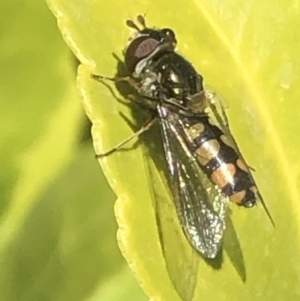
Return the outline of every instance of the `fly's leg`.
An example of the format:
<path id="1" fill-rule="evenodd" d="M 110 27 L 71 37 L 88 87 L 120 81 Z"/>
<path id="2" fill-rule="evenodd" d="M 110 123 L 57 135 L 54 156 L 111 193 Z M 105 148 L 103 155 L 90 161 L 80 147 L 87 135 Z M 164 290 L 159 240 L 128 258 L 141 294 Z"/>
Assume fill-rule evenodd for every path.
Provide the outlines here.
<path id="1" fill-rule="evenodd" d="M 102 158 L 108 156 L 113 153 L 121 149 L 122 147 L 133 139 L 136 138 L 146 131 L 151 128 L 151 127 L 157 119 L 156 116 L 152 115 L 152 116 L 149 120 L 145 122 L 139 130 L 129 137 L 125 139 L 119 143 L 114 147 L 108 151 L 104 153 L 95 155 L 96 158 Z M 127 83 L 137 91 L 139 91 L 140 85 L 140 83 L 131 77 L 130 76 L 116 77 L 109 77 L 101 75 L 92 74 L 91 77 L 96 80 L 101 82 L 110 81 L 114 82 L 115 83 L 121 82 L 125 82 Z M 126 97 L 127 99 L 140 105 L 143 105 L 143 102 L 134 94 L 128 94 Z M 151 111 L 151 108 L 147 108 L 150 109 Z M 156 111 L 155 109 L 154 112 Z"/>
<path id="2" fill-rule="evenodd" d="M 96 158 L 102 158 L 108 156 L 117 151 L 130 141 L 138 137 L 143 133 L 150 129 L 157 119 L 156 117 L 151 117 L 151 119 L 150 119 L 144 123 L 140 129 L 132 135 L 127 138 L 119 143 L 114 147 L 108 151 L 104 153 L 95 155 Z"/>
<path id="3" fill-rule="evenodd" d="M 135 91 L 138 94 L 128 94 L 126 95 L 126 99 L 127 99 L 138 104 L 139 105 L 148 109 L 156 111 L 156 104 L 163 99 L 156 97 L 152 97 L 148 95 L 144 95 L 142 91 L 140 91 L 141 86 L 140 82 L 129 76 L 117 77 L 109 77 L 101 75 L 91 74 L 92 78 L 103 83 L 103 81 L 111 81 L 115 83 L 121 82 L 125 82 L 129 84 Z M 176 106 L 180 106 L 177 103 Z M 168 101 L 167 99 L 166 102 Z"/>
<path id="4" fill-rule="evenodd" d="M 137 90 L 139 90 L 139 86 L 140 86 L 139 82 L 135 80 L 131 77 L 130 76 L 118 77 L 109 77 L 100 75 L 92 74 L 92 78 L 96 80 L 101 82 L 102 81 L 111 81 L 116 83 L 119 82 L 126 82 L 131 86 Z"/>
<path id="5" fill-rule="evenodd" d="M 101 75 L 91 74 L 91 77 L 96 80 L 100 82 L 102 82 L 102 84 L 106 85 L 105 82 L 108 81 L 114 82 L 115 84 L 117 83 L 124 82 L 126 83 L 136 91 L 132 93 L 138 93 L 138 92 L 140 88 L 140 83 L 131 77 L 130 76 L 114 77 L 109 77 Z M 137 98 L 136 94 L 127 94 L 125 97 L 126 99 L 137 103 L 142 102 Z"/>

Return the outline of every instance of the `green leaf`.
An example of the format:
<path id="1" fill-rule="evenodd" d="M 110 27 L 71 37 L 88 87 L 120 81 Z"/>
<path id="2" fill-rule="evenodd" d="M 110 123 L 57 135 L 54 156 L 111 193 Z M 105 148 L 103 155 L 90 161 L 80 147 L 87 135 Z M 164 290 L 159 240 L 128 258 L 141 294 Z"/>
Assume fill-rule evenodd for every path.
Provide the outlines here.
<path id="1" fill-rule="evenodd" d="M 58 174 L 65 164 L 68 164 L 68 159 L 73 151 L 76 140 L 76 134 L 82 118 L 80 105 L 73 101 L 77 94 L 73 83 L 66 83 L 66 78 L 71 78 L 73 73 L 70 62 L 70 52 L 65 46 L 62 39 L 57 34 L 54 21 L 47 9 L 46 5 L 36 1 L 29 4 L 9 3 L 5 1 L 0 4 L 3 15 L 1 19 L 3 28 L 1 54 L 1 93 L 1 133 L 0 137 L 1 149 L 0 155 L 1 165 L 1 176 L 0 180 L 1 192 L 1 225 L 0 229 L 1 243 L 1 251 L 6 250 L 34 205 L 37 197 Z M 50 25 L 44 32 L 36 30 L 44 24 Z M 29 15 L 34 15 L 33 19 L 25 17 Z M 53 147 L 59 144 L 60 148 Z M 66 115 L 70 117 L 66 120 Z"/>
<path id="2" fill-rule="evenodd" d="M 224 244 L 227 250 L 234 250 L 224 254 L 223 263 L 220 269 L 216 270 L 199 258 L 197 280 L 193 300 L 274 300 L 295 300 L 300 295 L 298 257 L 300 247 L 299 240 L 299 144 L 296 137 L 300 126 L 298 94 L 300 68 L 299 49 L 300 14 L 298 1 L 289 5 L 278 0 L 271 2 L 254 0 L 246 1 L 178 1 L 172 6 L 169 1 L 139 1 L 109 1 L 64 1 L 50 0 L 50 5 L 59 21 L 59 25 L 68 44 L 83 64 L 80 69 L 78 80 L 86 111 L 93 124 L 94 145 L 97 153 L 106 151 L 131 134 L 133 130 L 119 114 L 124 114 L 129 120 L 133 120 L 130 110 L 123 104 L 116 101 L 107 87 L 90 79 L 91 73 L 113 76 L 116 71 L 116 61 L 112 55 L 113 51 L 120 56 L 129 36 L 124 20 L 147 12 L 147 24 L 159 27 L 168 26 L 175 30 L 179 44 L 179 52 L 189 59 L 204 77 L 206 82 L 225 98 L 229 107 L 227 111 L 232 131 L 248 163 L 256 169 L 254 176 L 276 224 L 274 230 L 261 206 L 248 210 L 231 206 L 231 218 L 235 234 L 226 235 Z M 116 215 L 119 226 L 118 239 L 123 253 L 147 294 L 154 300 L 180 300 L 168 273 L 161 249 L 149 180 L 148 167 L 152 159 L 143 156 L 139 143 L 134 150 L 119 152 L 100 161 L 109 182 L 119 198 L 115 206 Z M 234 261 L 238 253 L 235 249 L 234 235 L 241 249 L 246 280 L 241 279 Z"/>

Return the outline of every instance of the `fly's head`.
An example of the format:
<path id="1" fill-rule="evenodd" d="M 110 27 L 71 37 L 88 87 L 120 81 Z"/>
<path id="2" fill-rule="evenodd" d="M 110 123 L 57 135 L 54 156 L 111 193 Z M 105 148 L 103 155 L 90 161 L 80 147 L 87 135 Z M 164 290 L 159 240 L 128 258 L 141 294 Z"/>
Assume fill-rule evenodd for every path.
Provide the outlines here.
<path id="1" fill-rule="evenodd" d="M 133 39 L 130 40 L 127 46 L 124 51 L 125 63 L 128 70 L 135 78 L 139 78 L 146 68 L 151 61 L 153 57 L 159 53 L 167 51 L 172 52 L 175 48 L 177 43 L 174 31 L 168 28 L 159 29 L 149 28 L 146 26 L 144 17 L 138 15 L 137 20 L 141 26 L 141 30 L 133 21 L 129 20 L 127 22 L 127 26 L 136 30 L 137 32 Z"/>

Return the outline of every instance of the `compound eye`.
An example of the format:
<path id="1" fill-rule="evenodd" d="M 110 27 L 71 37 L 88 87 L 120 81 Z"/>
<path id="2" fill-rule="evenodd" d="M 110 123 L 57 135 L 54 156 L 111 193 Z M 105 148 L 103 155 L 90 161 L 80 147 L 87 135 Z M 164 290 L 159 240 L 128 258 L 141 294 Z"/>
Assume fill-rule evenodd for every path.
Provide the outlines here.
<path id="1" fill-rule="evenodd" d="M 166 29 L 162 29 L 161 31 L 167 41 L 171 44 L 175 46 L 177 42 L 176 37 L 174 31 L 168 28 L 164 28 Z"/>
<path id="2" fill-rule="evenodd" d="M 156 50 L 159 45 L 159 41 L 150 37 L 151 36 L 142 36 L 138 38 L 137 38 L 131 42 L 127 49 L 125 53 L 125 63 L 128 69 L 131 73 L 134 72 L 135 66 L 143 59 L 149 56 Z"/>

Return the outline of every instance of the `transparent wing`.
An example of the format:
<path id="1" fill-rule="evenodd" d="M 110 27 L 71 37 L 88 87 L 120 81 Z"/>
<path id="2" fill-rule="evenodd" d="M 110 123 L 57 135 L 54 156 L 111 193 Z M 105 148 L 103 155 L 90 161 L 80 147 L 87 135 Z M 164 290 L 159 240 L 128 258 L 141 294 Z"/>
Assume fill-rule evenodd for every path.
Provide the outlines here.
<path id="1" fill-rule="evenodd" d="M 225 223 L 228 201 L 207 178 L 200 168 L 198 163 L 191 151 L 187 147 L 185 140 L 184 126 L 176 113 L 169 110 L 167 106 L 159 106 L 158 110 L 163 139 L 164 149 L 169 171 L 169 182 L 178 217 L 182 227 L 190 243 L 206 258 L 212 258 L 216 257 L 221 245 L 225 227 Z"/>
<path id="2" fill-rule="evenodd" d="M 163 155 L 164 152 L 160 145 L 155 145 L 151 150 L 155 151 L 155 155 L 150 156 L 153 160 L 147 160 L 147 165 L 150 183 L 149 187 L 151 188 L 156 216 L 157 226 L 160 242 L 168 273 L 171 281 L 180 298 L 185 301 L 191 301 L 194 297 L 197 279 L 199 260 L 199 255 L 190 245 L 183 232 L 180 224 L 176 216 L 176 212 L 168 186 L 167 179 L 165 173 L 167 171 L 165 159 Z M 144 148 L 149 159 L 148 153 L 149 147 Z M 148 134 L 152 139 L 153 132 Z M 161 135 L 157 135 L 157 138 L 161 139 Z"/>
<path id="3" fill-rule="evenodd" d="M 221 127 L 224 132 L 225 133 L 230 135 L 230 133 L 228 119 L 225 112 L 225 108 L 228 108 L 228 105 L 225 99 L 219 94 L 214 91 L 209 87 L 205 86 L 205 96 L 207 105 L 213 115 L 214 119 L 215 122 Z"/>

